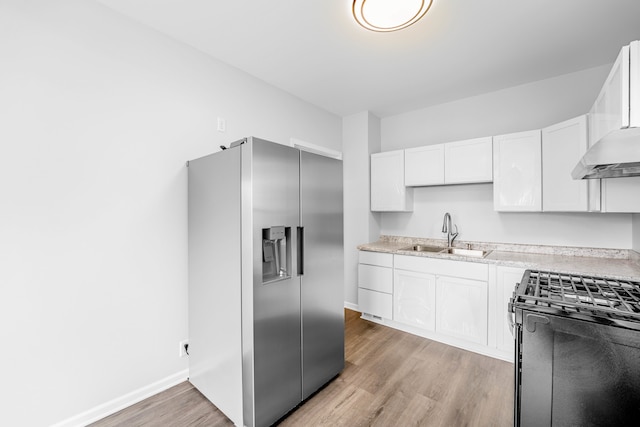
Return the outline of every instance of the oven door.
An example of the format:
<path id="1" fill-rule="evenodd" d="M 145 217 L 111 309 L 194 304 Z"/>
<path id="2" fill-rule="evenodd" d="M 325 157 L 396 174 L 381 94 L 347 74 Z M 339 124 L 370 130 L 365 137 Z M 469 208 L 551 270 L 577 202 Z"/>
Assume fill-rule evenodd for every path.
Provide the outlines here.
<path id="1" fill-rule="evenodd" d="M 523 310 L 521 343 L 520 347 L 521 355 L 519 406 L 519 425 L 524 427 L 535 426 L 615 426 L 638 425 L 640 418 L 640 331 L 567 317 L 544 314 Z"/>

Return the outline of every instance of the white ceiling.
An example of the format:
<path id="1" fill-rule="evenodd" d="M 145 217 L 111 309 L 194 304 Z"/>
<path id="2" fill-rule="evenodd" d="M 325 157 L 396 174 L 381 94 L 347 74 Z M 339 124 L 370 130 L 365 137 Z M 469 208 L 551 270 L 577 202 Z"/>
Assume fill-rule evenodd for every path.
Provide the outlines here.
<path id="1" fill-rule="evenodd" d="M 407 29 L 390 33 L 375 33 L 359 27 L 351 17 L 351 0 L 97 0 L 104 5 L 322 108 L 342 116 L 368 110 L 382 117 L 576 71 L 613 62 L 621 46 L 640 37 L 640 0 L 436 0 L 423 20 Z"/>

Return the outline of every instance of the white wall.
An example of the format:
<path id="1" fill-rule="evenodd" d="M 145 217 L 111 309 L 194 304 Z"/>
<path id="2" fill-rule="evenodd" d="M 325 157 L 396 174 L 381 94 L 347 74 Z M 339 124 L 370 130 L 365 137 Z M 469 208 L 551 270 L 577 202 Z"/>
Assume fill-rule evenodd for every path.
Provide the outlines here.
<path id="1" fill-rule="evenodd" d="M 366 111 L 343 118 L 343 146 L 344 180 L 345 266 L 345 302 L 350 303 L 355 307 L 357 303 L 357 270 L 358 256 L 357 245 L 378 239 L 380 232 L 380 214 L 370 212 L 370 189 L 369 154 L 380 151 L 380 119 Z"/>
<path id="2" fill-rule="evenodd" d="M 603 66 L 485 94 L 388 117 L 382 119 L 382 149 L 386 151 L 478 137 L 503 134 L 541 128 L 588 112 L 610 70 L 610 65 Z"/>
<path id="3" fill-rule="evenodd" d="M 387 151 L 477 137 L 496 135 L 541 128 L 586 113 L 589 109 L 608 73 L 610 66 L 603 66 L 553 78 L 382 119 L 382 150 Z M 414 189 L 414 213 L 382 213 L 381 234 L 437 238 L 445 238 L 441 231 L 444 212 L 450 212 L 453 220 L 459 227 L 459 239 L 464 240 L 616 248 L 632 248 L 632 226 L 630 214 L 603 214 L 499 213 L 493 211 L 492 184 L 480 184 Z"/>
<path id="4" fill-rule="evenodd" d="M 92 412 L 96 407 L 157 382 L 185 380 L 188 360 L 178 358 L 178 341 L 187 338 L 187 177 L 184 161 L 217 151 L 219 146 L 250 134 L 287 143 L 292 137 L 341 151 L 342 119 L 316 108 L 187 47 L 136 24 L 95 3 L 78 0 L 3 0 L 0 5 L 0 366 L 2 370 L 0 425 L 43 426 Z M 216 116 L 227 118 L 227 133 L 216 133 Z"/>

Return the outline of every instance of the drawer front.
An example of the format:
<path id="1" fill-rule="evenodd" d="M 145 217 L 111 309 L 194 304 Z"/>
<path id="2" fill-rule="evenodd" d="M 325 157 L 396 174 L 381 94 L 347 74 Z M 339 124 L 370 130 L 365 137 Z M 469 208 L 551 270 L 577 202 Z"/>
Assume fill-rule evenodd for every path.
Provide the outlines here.
<path id="1" fill-rule="evenodd" d="M 392 312 L 393 302 L 392 295 L 360 288 L 358 290 L 358 298 L 359 310 L 364 313 L 366 313 L 388 319 L 392 319 Z"/>
<path id="2" fill-rule="evenodd" d="M 394 259 L 394 268 L 399 269 L 441 275 L 484 281 L 488 281 L 488 264 L 443 259 L 438 259 L 415 256 L 396 255 Z"/>
<path id="3" fill-rule="evenodd" d="M 367 251 L 359 251 L 359 263 L 364 264 L 376 265 L 386 267 L 393 267 L 393 254 Z"/>
<path id="4" fill-rule="evenodd" d="M 393 272 L 392 268 L 386 267 L 382 267 L 364 264 L 359 264 L 358 269 L 358 287 L 391 294 L 393 291 Z"/>

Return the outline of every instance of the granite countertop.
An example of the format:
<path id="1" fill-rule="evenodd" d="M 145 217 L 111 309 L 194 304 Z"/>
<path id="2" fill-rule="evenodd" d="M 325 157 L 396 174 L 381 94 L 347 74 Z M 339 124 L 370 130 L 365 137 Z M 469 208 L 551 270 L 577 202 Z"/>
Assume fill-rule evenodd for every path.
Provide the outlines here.
<path id="1" fill-rule="evenodd" d="M 417 244 L 435 246 L 446 248 L 445 240 L 389 236 L 382 235 L 378 241 L 359 245 L 359 250 L 444 259 L 460 260 L 464 261 L 543 270 L 583 275 L 605 276 L 623 280 L 631 280 L 640 281 L 640 254 L 632 250 L 533 245 L 456 241 L 454 247 L 467 248 L 469 244 L 474 249 L 481 249 L 489 253 L 483 258 L 428 252 L 418 252 L 404 249 Z"/>

